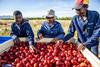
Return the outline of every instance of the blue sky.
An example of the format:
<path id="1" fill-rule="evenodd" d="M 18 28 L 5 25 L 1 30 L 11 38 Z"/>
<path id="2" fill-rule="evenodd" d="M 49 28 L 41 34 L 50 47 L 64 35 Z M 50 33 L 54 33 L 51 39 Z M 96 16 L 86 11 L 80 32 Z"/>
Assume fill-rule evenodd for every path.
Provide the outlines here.
<path id="1" fill-rule="evenodd" d="M 26 17 L 40 17 L 46 15 L 46 12 L 50 9 L 54 9 L 56 11 L 56 15 L 59 17 L 71 16 L 71 17 L 75 15 L 75 11 L 73 10 L 72 9 L 73 5 L 74 7 L 74 0 L 0 0 L 0 15 L 12 15 L 13 13 L 13 11 L 18 10 L 22 11 L 23 15 Z M 100 14 L 100 7 L 99 3 L 100 5 L 100 0 L 90 0 L 89 3 L 89 9 L 98 11 Z"/>

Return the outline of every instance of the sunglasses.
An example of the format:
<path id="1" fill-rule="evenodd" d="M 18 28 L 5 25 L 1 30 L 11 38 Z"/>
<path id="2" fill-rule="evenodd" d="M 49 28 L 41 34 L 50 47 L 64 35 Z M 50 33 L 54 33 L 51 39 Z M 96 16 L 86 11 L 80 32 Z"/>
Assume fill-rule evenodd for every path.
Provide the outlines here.
<path id="1" fill-rule="evenodd" d="M 46 19 L 51 19 L 55 17 L 53 17 L 46 17 Z"/>
<path id="2" fill-rule="evenodd" d="M 80 11 L 82 9 L 75 9 L 76 11 Z"/>

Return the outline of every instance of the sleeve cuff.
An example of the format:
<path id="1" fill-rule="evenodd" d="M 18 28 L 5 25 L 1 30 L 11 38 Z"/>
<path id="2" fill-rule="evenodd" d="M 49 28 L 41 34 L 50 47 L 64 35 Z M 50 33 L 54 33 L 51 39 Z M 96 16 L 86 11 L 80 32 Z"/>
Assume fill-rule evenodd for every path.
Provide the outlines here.
<path id="1" fill-rule="evenodd" d="M 29 45 L 32 45 L 32 43 L 33 42 L 29 41 Z"/>
<path id="2" fill-rule="evenodd" d="M 35 44 L 31 41 L 29 41 L 29 45 L 33 45 Z"/>
<path id="3" fill-rule="evenodd" d="M 12 39 L 16 39 L 17 37 L 18 36 L 14 35 L 10 37 L 12 37 Z"/>

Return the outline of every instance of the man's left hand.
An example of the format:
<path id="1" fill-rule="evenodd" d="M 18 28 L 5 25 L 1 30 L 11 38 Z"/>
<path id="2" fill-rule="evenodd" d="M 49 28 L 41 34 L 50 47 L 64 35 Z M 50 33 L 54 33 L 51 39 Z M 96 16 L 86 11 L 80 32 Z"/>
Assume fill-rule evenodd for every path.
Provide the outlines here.
<path id="1" fill-rule="evenodd" d="M 85 46 L 81 43 L 78 44 L 78 49 L 80 50 L 84 50 L 85 48 Z"/>

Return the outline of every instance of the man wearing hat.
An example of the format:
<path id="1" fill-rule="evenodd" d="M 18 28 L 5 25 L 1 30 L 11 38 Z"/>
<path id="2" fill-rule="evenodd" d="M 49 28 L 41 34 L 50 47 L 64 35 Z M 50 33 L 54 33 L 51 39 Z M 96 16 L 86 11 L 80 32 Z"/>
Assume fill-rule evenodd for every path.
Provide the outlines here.
<path id="1" fill-rule="evenodd" d="M 64 32 L 62 27 L 60 23 L 56 21 L 55 20 L 55 11 L 51 9 L 50 11 L 49 9 L 47 16 L 46 17 L 47 21 L 44 21 L 42 24 L 42 25 L 37 34 L 39 39 L 44 38 L 49 38 L 62 39 L 64 38 Z"/>
<path id="2" fill-rule="evenodd" d="M 98 47 L 99 43 L 100 31 L 100 16 L 98 12 L 96 11 L 94 11 L 88 10 L 88 0 L 76 0 L 75 6 L 76 7 L 72 8 L 76 10 L 77 15 L 75 15 L 72 19 L 71 23 L 69 27 L 67 35 L 64 37 L 64 41 L 67 41 L 74 36 L 74 32 L 77 31 L 78 38 L 79 44 L 79 46 L 78 46 L 80 50 L 84 49 L 84 45 L 85 46 L 90 50 L 96 55 L 98 55 Z"/>

